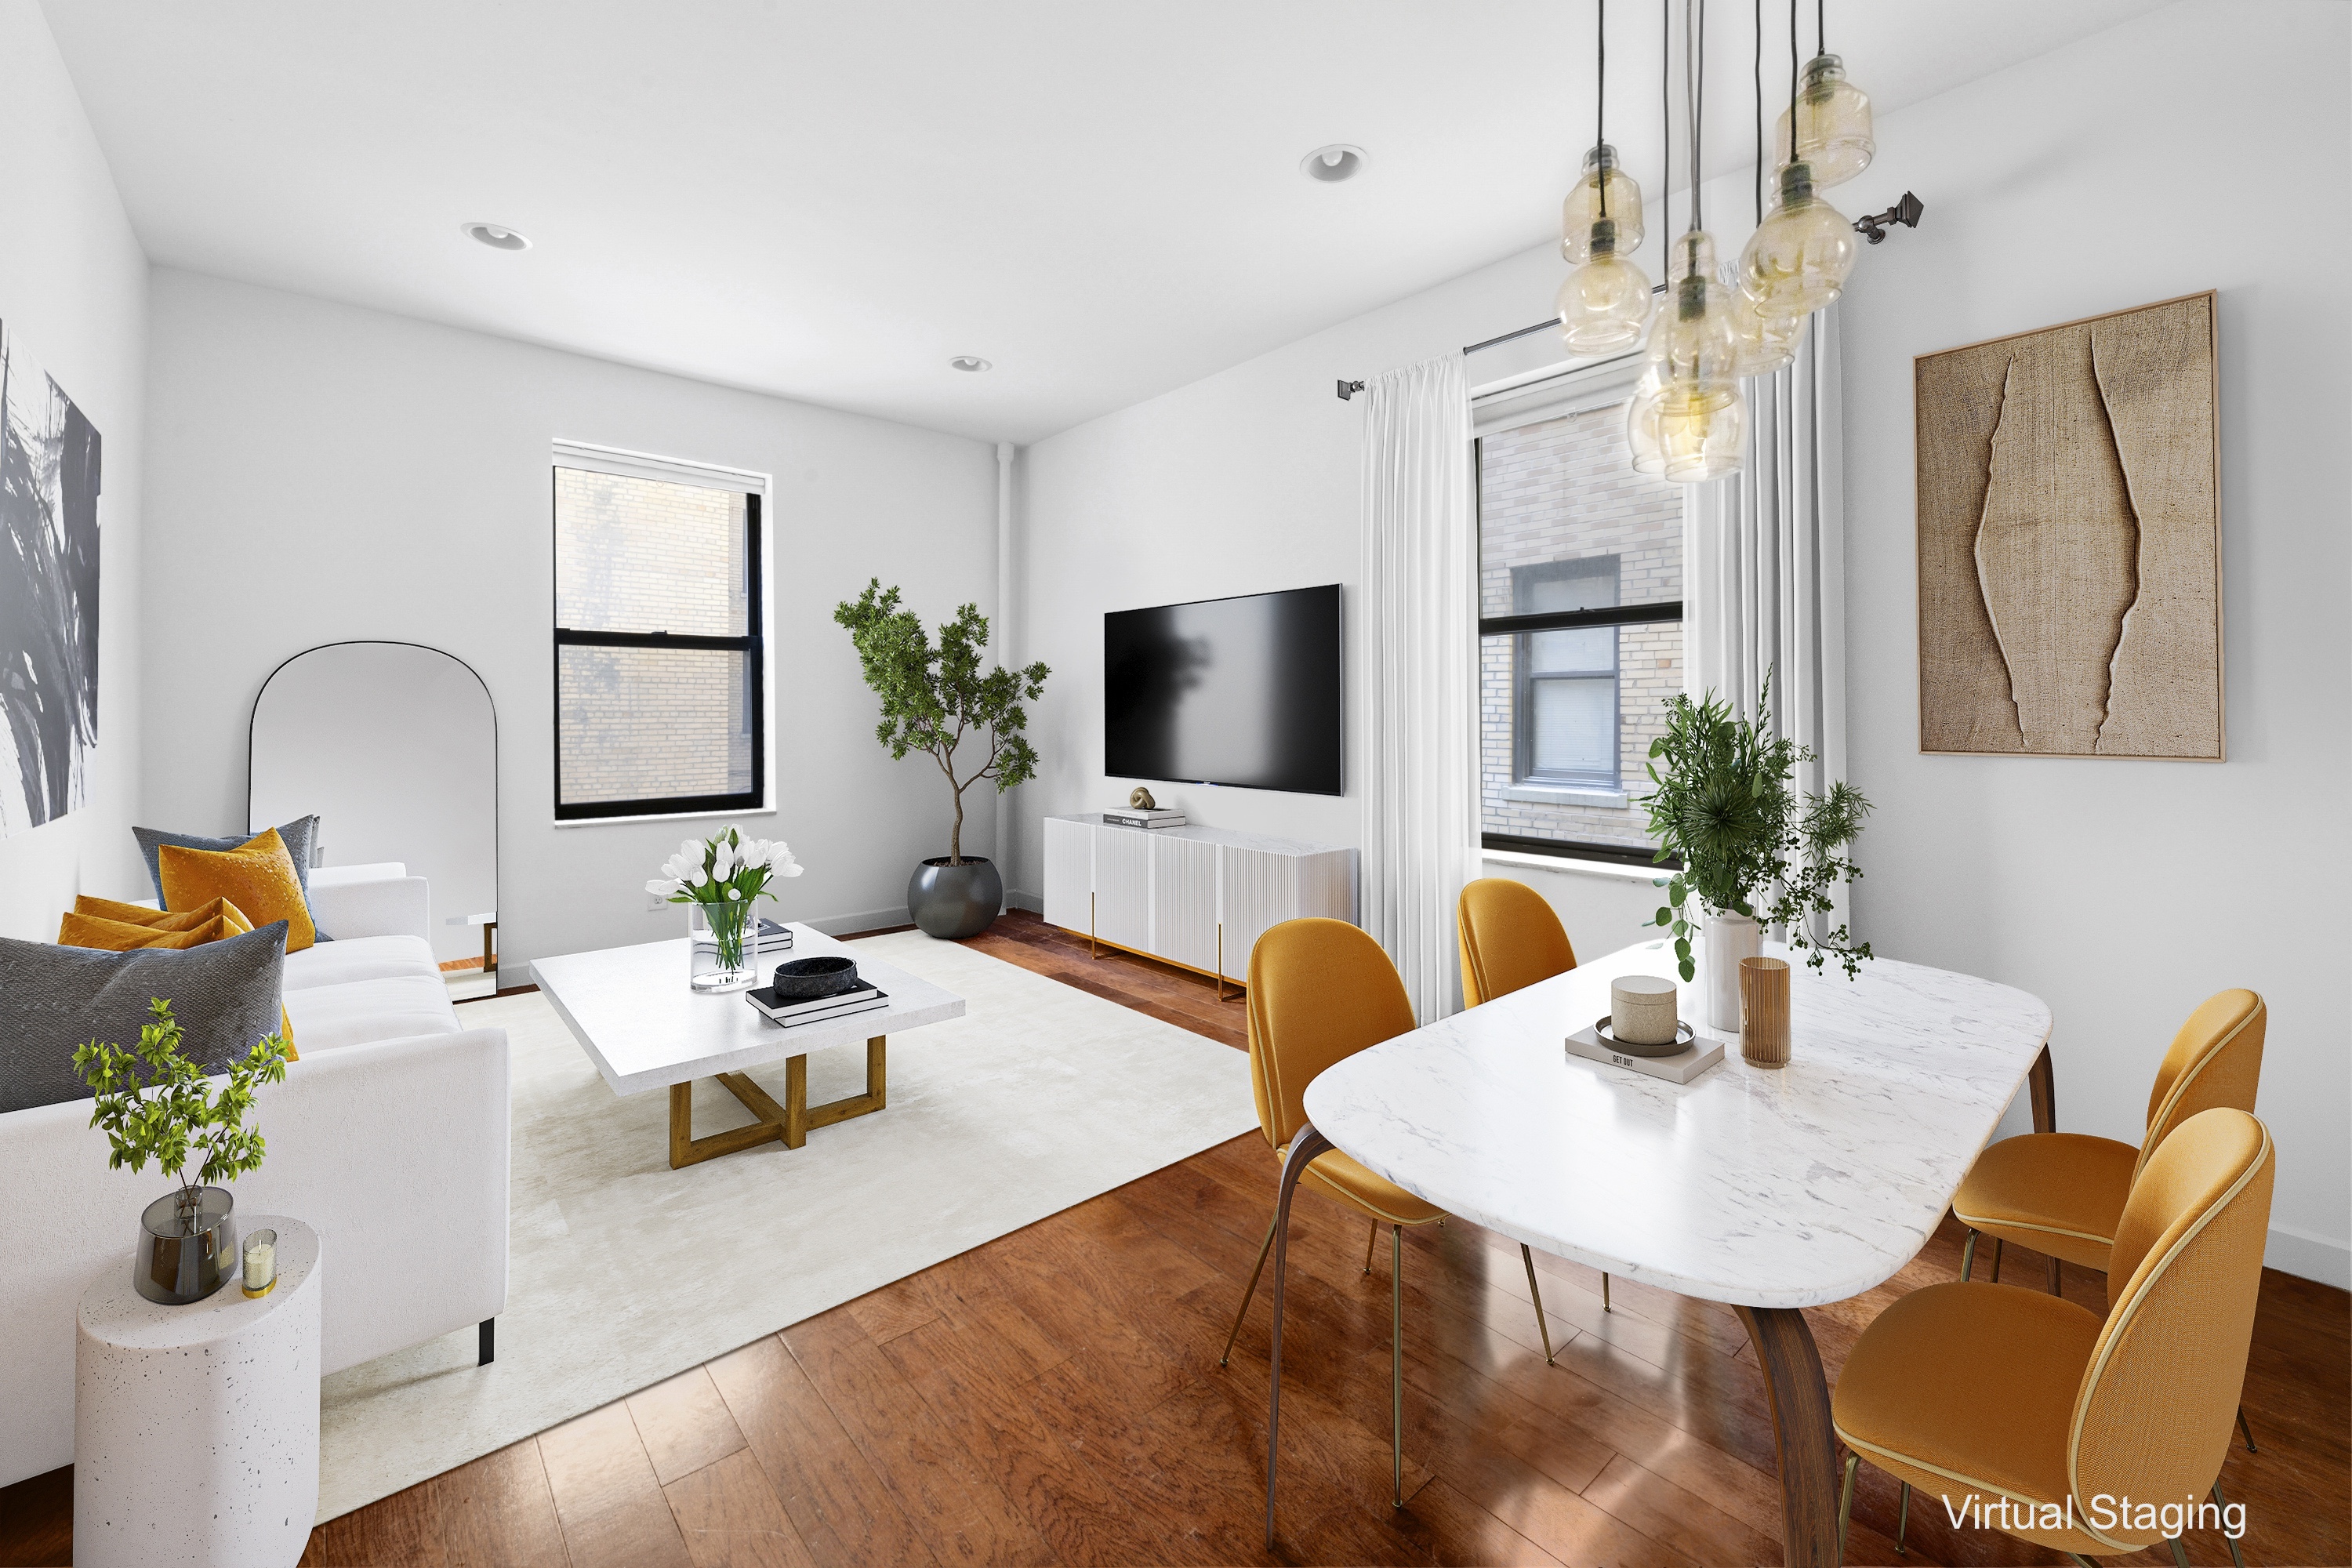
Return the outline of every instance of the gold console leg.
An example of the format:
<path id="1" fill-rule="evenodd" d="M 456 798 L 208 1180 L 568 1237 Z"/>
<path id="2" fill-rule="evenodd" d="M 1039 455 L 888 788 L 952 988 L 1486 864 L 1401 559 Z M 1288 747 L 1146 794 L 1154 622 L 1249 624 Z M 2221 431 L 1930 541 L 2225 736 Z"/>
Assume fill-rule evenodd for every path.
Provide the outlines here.
<path id="1" fill-rule="evenodd" d="M 691 1133 L 691 1083 L 677 1083 L 669 1087 L 669 1161 L 673 1170 L 780 1139 L 788 1149 L 803 1148 L 809 1131 L 887 1109 L 887 1037 L 873 1037 L 866 1043 L 866 1092 L 814 1107 L 807 1104 L 807 1061 L 805 1054 L 786 1059 L 785 1100 L 781 1105 L 745 1073 L 720 1073 L 715 1079 L 759 1119 L 751 1126 L 698 1138 Z"/>

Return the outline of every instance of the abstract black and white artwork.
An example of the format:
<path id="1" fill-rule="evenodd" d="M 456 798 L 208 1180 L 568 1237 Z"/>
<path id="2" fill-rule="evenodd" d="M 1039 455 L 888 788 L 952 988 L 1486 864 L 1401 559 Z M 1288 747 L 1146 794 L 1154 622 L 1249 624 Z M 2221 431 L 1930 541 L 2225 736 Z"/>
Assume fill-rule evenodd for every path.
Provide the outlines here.
<path id="1" fill-rule="evenodd" d="M 36 827 L 84 805 L 90 800 L 98 735 L 100 436 L 73 402 L 28 354 L 17 335 L 0 321 L 0 837 Z"/>

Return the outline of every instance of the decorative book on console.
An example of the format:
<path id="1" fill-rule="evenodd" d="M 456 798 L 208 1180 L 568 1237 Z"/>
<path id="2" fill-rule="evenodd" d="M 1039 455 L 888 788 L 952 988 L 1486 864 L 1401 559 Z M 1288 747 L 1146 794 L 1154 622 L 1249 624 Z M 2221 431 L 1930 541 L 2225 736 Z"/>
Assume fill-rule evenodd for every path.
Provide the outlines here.
<path id="1" fill-rule="evenodd" d="M 760 920 L 756 939 L 747 939 L 745 945 L 749 952 L 763 954 L 790 951 L 793 944 L 793 934 L 789 927 L 764 917 Z M 691 940 L 701 945 L 714 948 L 717 944 L 716 935 L 707 927 L 700 927 L 690 931 Z"/>
<path id="2" fill-rule="evenodd" d="M 1189 825 L 1184 812 L 1169 808 L 1118 808 L 1102 813 L 1104 822 L 1108 825 L 1152 829 L 1181 826 Z"/>

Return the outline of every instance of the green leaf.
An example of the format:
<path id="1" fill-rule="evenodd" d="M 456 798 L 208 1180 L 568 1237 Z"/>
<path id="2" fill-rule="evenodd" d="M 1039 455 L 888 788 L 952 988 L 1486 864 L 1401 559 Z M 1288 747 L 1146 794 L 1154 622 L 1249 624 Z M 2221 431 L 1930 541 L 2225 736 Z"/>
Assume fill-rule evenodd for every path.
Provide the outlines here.
<path id="1" fill-rule="evenodd" d="M 1671 909 L 1666 907 L 1660 907 L 1655 913 L 1654 922 L 1657 926 L 1664 927 L 1672 924 L 1673 913 Z"/>

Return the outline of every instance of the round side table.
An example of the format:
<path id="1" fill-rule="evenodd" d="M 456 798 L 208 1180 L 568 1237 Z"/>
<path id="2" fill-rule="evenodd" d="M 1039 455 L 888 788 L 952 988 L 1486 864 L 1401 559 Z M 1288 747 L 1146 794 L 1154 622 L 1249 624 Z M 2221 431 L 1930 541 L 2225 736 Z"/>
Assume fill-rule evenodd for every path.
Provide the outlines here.
<path id="1" fill-rule="evenodd" d="M 260 1568 L 296 1564 L 312 1529 L 319 1492 L 321 1263 L 318 1235 L 294 1218 L 237 1214 L 240 1237 L 265 1226 L 277 1229 L 278 1279 L 268 1295 L 248 1300 L 235 1280 L 204 1301 L 178 1307 L 153 1303 L 136 1294 L 128 1255 L 111 1264 L 85 1290 L 79 1308 L 75 1384 L 74 1557 L 84 1568 L 178 1563 Z"/>

